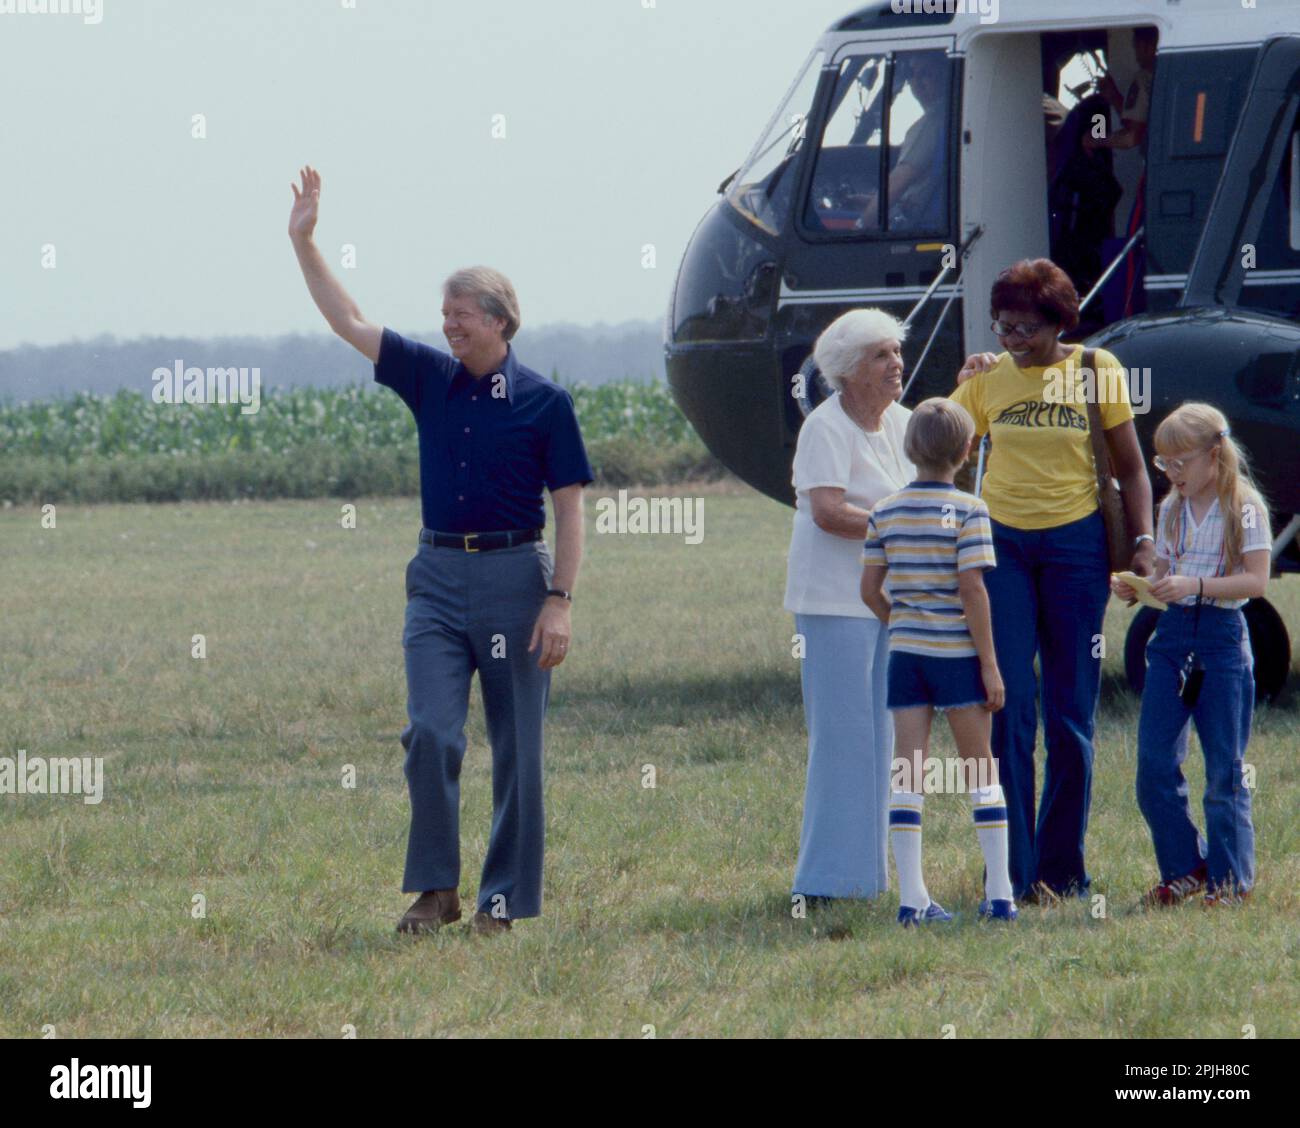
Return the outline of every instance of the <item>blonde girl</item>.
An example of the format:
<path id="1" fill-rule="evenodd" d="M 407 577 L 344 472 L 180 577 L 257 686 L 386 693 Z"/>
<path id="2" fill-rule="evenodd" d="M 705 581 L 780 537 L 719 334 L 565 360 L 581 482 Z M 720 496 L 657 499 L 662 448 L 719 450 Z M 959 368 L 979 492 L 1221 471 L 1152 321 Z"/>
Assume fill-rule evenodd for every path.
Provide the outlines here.
<path id="1" fill-rule="evenodd" d="M 1202 893 L 1205 906 L 1240 905 L 1254 885 L 1255 865 L 1250 793 L 1243 780 L 1243 759 L 1250 734 L 1254 697 L 1253 657 L 1242 607 L 1250 598 L 1263 596 L 1270 573 L 1271 545 L 1268 510 L 1252 481 L 1245 456 L 1231 436 L 1227 419 L 1212 405 L 1187 402 L 1162 421 L 1155 434 L 1156 464 L 1172 485 L 1158 513 L 1155 581 L 1150 593 L 1168 604 L 1147 647 L 1147 670 L 1138 734 L 1137 798 L 1152 835 L 1161 880 L 1144 897 L 1148 906 L 1173 906 Z M 1193 823 L 1183 769 L 1189 720 L 1195 722 L 1206 763 L 1205 835 Z M 1115 593 L 1126 600 L 1135 594 L 1128 585 L 1114 580 Z"/>

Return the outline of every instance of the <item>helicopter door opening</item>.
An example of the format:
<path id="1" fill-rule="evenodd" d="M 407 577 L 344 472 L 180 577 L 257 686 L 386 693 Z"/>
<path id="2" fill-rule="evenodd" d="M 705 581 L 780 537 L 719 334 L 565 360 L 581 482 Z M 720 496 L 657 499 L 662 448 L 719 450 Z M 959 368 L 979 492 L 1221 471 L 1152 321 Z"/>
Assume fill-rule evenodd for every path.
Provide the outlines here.
<path id="1" fill-rule="evenodd" d="M 1084 314 L 1076 336 L 1083 336 L 1144 308 L 1142 241 L 1132 239 L 1143 226 L 1146 121 L 1149 117 L 1155 43 L 1154 28 L 987 35 L 976 37 L 967 56 L 963 145 L 963 236 L 982 224 L 986 232 L 972 252 L 966 276 L 965 330 L 968 351 L 999 351 L 988 325 L 986 296 L 999 270 L 1022 258 L 1049 257 L 1066 271 L 1083 299 L 1101 279 L 1106 282 Z M 1146 70 L 1138 61 L 1146 53 Z"/>
<path id="2" fill-rule="evenodd" d="M 1151 117 L 1158 30 L 1148 26 L 1051 33 L 1043 35 L 1044 105 L 1047 136 L 1051 257 L 1070 275 L 1082 299 L 1096 288 L 1096 297 L 1082 312 L 1079 337 L 1145 310 L 1145 208 L 1148 124 Z"/>

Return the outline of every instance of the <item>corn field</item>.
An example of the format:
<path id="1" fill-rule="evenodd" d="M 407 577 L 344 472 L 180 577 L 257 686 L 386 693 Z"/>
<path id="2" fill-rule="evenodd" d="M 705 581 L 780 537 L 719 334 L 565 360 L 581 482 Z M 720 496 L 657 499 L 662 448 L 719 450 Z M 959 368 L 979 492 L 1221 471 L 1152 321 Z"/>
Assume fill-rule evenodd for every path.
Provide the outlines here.
<path id="1" fill-rule="evenodd" d="M 63 400 L 0 405 L 0 504 L 43 504 L 49 502 L 153 502 L 295 497 L 415 496 L 420 491 L 415 423 L 401 399 L 386 389 L 361 384 L 340 388 L 303 388 L 265 393 L 255 414 L 242 414 L 240 404 L 159 404 L 138 392 L 123 390 L 111 395 L 79 394 Z M 621 383 L 570 386 L 596 481 L 605 486 L 656 485 L 720 477 L 726 472 L 709 454 L 678 409 L 665 383 Z"/>
<path id="2" fill-rule="evenodd" d="M 54 457 L 71 461 L 90 455 L 113 457 L 166 454 L 194 455 L 244 451 L 278 452 L 322 442 L 342 450 L 384 447 L 415 441 L 415 423 L 400 398 L 385 389 L 354 385 L 342 388 L 300 388 L 263 395 L 257 414 L 242 414 L 239 404 L 156 404 L 148 397 L 126 389 L 111 395 L 78 394 L 65 400 L 0 406 L 0 454 Z M 685 441 L 692 434 L 665 384 L 610 383 L 596 387 L 571 387 L 584 437 L 591 441 L 622 436 L 658 444 Z"/>

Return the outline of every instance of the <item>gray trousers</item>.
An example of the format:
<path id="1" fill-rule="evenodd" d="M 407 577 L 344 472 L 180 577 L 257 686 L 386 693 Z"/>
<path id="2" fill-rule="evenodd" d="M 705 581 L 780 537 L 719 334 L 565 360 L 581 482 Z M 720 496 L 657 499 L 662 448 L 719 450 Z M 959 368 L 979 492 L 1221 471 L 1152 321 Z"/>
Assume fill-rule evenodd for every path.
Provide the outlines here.
<path id="1" fill-rule="evenodd" d="M 493 820 L 477 898 L 477 909 L 513 919 L 539 916 L 541 909 L 544 836 L 543 784 L 543 721 L 549 694 L 550 672 L 539 669 L 540 646 L 531 654 L 526 650 L 553 574 L 553 561 L 544 541 L 475 554 L 421 543 L 406 572 L 407 605 L 403 638 L 408 687 L 408 725 L 401 736 L 412 813 L 403 887 L 408 893 L 460 887 L 459 780 L 466 745 L 465 730 L 472 674 L 478 672 L 492 754 Z"/>

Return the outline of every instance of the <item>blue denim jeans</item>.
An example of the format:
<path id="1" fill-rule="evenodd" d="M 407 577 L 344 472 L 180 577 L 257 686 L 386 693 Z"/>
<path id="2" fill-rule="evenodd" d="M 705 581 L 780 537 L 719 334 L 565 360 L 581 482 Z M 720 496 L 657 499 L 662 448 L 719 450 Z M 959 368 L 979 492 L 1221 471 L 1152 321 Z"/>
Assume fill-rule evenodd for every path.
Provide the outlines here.
<path id="1" fill-rule="evenodd" d="M 1147 669 L 1138 733 L 1137 799 L 1152 835 L 1162 881 L 1190 874 L 1205 860 L 1210 884 L 1245 891 L 1253 886 L 1255 865 L 1250 790 L 1243 784 L 1243 758 L 1250 735 L 1254 701 L 1253 656 L 1243 614 L 1238 610 L 1202 606 L 1198 625 L 1194 609 L 1175 605 L 1162 613 L 1147 649 Z M 1182 765 L 1187 753 L 1189 720 L 1194 720 L 1207 767 L 1204 806 L 1207 836 L 1202 836 L 1192 820 Z M 1193 647 L 1206 671 L 1196 706 L 1189 709 L 1178 694 L 1178 671 Z"/>
<path id="2" fill-rule="evenodd" d="M 997 659 L 1006 687 L 1006 706 L 993 716 L 992 743 L 1008 808 L 1009 866 L 1014 895 L 1019 898 L 1039 880 L 1057 892 L 1085 892 L 1091 882 L 1084 863 L 1084 843 L 1089 813 L 1094 751 L 1092 742 L 1100 682 L 1100 660 L 1093 640 L 1100 635 L 1109 591 L 1109 567 L 1103 519 L 1098 511 L 1078 521 L 1047 529 L 1024 530 L 992 522 L 997 567 L 985 572 Z M 1046 750 L 1042 799 L 1035 819 L 1035 753 L 1039 702 L 1042 708 Z M 1033 669 L 1036 655 L 1041 671 L 1041 687 Z"/>

